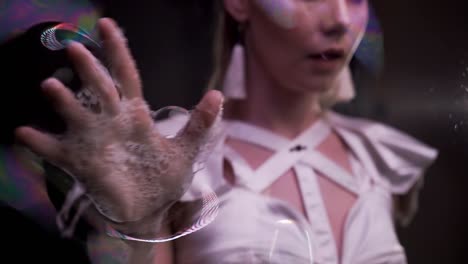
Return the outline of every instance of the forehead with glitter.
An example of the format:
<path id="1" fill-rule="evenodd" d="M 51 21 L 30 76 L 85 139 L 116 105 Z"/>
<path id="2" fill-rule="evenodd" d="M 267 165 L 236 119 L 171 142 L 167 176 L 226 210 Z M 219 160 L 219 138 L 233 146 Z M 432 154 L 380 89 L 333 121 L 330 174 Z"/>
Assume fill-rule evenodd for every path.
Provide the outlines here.
<path id="1" fill-rule="evenodd" d="M 293 1 L 289 0 L 253 0 L 275 23 L 284 28 L 289 29 L 294 28 L 296 25 L 295 17 L 296 5 Z"/>
<path id="2" fill-rule="evenodd" d="M 60 21 L 74 24 L 87 31 L 92 31 L 100 15 L 99 9 L 88 0 L 77 0 L 73 1 L 63 0 L 17 0 L 13 1 L 0 1 L 0 43 L 16 33 L 23 31 L 36 24 L 48 21 Z"/>

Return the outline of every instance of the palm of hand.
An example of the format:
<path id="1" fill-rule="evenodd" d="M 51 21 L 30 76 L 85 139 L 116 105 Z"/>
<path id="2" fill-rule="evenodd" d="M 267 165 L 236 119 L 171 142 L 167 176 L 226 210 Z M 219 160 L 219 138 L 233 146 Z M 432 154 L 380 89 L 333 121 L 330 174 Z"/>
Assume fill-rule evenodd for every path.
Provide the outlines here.
<path id="1" fill-rule="evenodd" d="M 144 101 L 139 99 L 120 101 L 118 114 L 110 117 L 105 114 L 94 114 L 90 113 L 84 117 L 83 125 L 71 127 L 61 139 L 64 154 L 60 166 L 67 169 L 76 179 L 85 185 L 90 196 L 102 212 L 112 219 L 121 219 L 127 221 L 135 221 L 147 214 L 161 209 L 179 198 L 190 184 L 192 177 L 192 164 L 199 148 L 181 143 L 186 141 L 181 137 L 169 139 L 161 137 L 155 130 L 149 109 Z"/>
<path id="2" fill-rule="evenodd" d="M 88 195 L 100 211 L 109 218 L 120 222 L 137 221 L 158 211 L 163 211 L 182 196 L 192 179 L 192 165 L 201 147 L 209 136 L 210 129 L 219 115 L 222 102 L 221 95 L 215 92 L 208 93 L 194 110 L 188 123 L 178 136 L 170 139 L 162 137 L 155 129 L 149 108 L 142 97 L 139 76 L 124 39 L 115 25 L 106 19 L 100 25 L 107 54 L 111 61 L 113 78 L 82 45 L 78 44 L 69 46 L 70 54 L 80 76 L 98 97 L 101 110 L 97 113 L 83 107 L 67 87 L 54 78 L 43 82 L 43 88 L 52 98 L 56 108 L 67 122 L 67 132 L 59 137 L 52 136 L 31 128 L 20 128 L 17 133 L 18 138 L 42 157 L 66 171 L 84 185 Z M 117 82 L 121 93 L 115 88 Z"/>

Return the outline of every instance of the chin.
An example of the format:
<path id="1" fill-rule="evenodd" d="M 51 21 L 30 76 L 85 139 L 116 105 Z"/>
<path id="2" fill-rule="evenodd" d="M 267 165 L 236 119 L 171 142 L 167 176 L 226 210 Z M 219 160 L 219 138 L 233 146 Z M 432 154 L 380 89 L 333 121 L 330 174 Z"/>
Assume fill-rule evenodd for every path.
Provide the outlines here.
<path id="1" fill-rule="evenodd" d="M 299 83 L 298 88 L 299 86 L 301 91 L 306 92 L 319 93 L 323 93 L 331 89 L 333 85 L 336 78 L 336 76 L 325 76 L 321 77 L 313 76 L 314 77 L 303 78 L 305 79 Z"/>

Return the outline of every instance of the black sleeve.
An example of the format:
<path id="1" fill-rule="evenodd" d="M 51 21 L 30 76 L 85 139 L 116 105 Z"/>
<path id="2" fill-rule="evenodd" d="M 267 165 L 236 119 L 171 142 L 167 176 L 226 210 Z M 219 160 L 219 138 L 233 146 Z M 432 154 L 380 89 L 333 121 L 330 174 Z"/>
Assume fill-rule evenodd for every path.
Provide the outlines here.
<path id="1" fill-rule="evenodd" d="M 78 263 L 82 264 L 91 263 L 87 255 L 84 242 L 77 240 L 73 240 L 61 238 L 57 233 L 45 230 L 31 219 L 13 208 L 2 204 L 0 206 L 2 242 L 2 263 Z"/>

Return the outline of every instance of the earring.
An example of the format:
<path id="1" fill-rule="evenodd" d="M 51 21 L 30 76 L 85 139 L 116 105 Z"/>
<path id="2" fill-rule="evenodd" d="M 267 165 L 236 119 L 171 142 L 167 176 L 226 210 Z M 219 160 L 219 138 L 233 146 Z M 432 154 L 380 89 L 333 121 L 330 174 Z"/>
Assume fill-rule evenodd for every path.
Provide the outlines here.
<path id="1" fill-rule="evenodd" d="M 229 99 L 234 99 L 241 100 L 247 97 L 246 89 L 245 66 L 245 50 L 242 44 L 237 43 L 233 48 L 229 65 L 226 71 L 224 79 L 223 88 L 224 96 Z"/>

